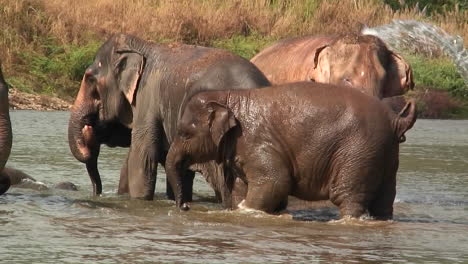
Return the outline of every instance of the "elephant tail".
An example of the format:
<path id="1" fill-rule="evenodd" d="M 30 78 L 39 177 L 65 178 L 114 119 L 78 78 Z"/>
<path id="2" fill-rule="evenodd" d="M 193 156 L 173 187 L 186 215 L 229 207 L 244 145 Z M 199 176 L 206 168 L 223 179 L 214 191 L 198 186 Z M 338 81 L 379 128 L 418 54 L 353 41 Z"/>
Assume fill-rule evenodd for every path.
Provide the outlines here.
<path id="1" fill-rule="evenodd" d="M 405 142 L 406 141 L 405 132 L 412 128 L 417 118 L 417 110 L 416 103 L 413 99 L 408 101 L 401 111 L 396 115 L 393 121 L 393 127 L 395 132 L 395 136 L 397 137 L 399 143 Z"/>

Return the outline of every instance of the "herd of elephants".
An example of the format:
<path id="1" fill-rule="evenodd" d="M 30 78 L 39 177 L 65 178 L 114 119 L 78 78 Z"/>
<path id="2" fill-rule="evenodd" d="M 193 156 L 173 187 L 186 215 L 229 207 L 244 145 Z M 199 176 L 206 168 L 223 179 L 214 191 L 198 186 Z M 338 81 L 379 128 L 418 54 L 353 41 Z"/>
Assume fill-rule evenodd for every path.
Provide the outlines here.
<path id="1" fill-rule="evenodd" d="M 226 50 L 183 44 L 156 44 L 125 34 L 117 34 L 110 37 L 98 50 L 93 63 L 86 69 L 70 115 L 68 130 L 69 147 L 74 157 L 85 165 L 92 183 L 94 196 L 102 193 L 102 185 L 98 167 L 98 157 L 102 143 L 112 147 L 128 147 L 129 151 L 121 169 L 118 193 L 134 198 L 150 200 L 154 198 L 157 168 L 160 163 L 165 169 L 167 177 L 166 195 L 182 210 L 190 209 L 195 172 L 200 172 L 213 189 L 217 199 L 227 209 L 252 209 L 274 214 L 286 208 L 289 194 L 305 201 L 329 200 L 340 209 L 340 216 L 359 217 L 365 215 L 381 220 L 392 219 L 396 189 L 396 176 L 399 164 L 399 144 L 405 141 L 405 132 L 413 126 L 418 116 L 414 100 L 407 100 L 402 96 L 414 86 L 411 68 L 401 56 L 392 51 L 376 36 L 357 34 L 308 36 L 281 40 L 266 48 L 249 61 Z M 8 105 L 8 87 L 0 71 L 0 195 L 21 179 L 30 177 L 20 171 L 5 167 L 12 147 L 12 133 Z M 63 183 L 67 189 L 74 185 Z"/>

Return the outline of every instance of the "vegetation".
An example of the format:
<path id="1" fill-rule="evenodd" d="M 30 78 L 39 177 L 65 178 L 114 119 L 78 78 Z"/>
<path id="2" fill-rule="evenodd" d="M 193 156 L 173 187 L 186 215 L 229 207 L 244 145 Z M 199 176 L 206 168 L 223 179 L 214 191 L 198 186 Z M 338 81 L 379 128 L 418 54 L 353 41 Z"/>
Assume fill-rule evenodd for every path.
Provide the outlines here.
<path id="1" fill-rule="evenodd" d="M 448 58 L 429 58 L 413 55 L 404 56 L 413 68 L 414 79 L 416 87 L 424 87 L 439 90 L 444 90 L 450 92 L 452 95 L 464 98 L 468 98 L 468 89 L 464 89 L 465 87 L 464 81 L 458 73 L 454 64 Z"/>
<path id="2" fill-rule="evenodd" d="M 406 8 L 414 8 L 417 6 L 429 14 L 442 13 L 448 10 L 452 11 L 458 9 L 468 9 L 468 2 L 464 1 L 452 0 L 403 0 L 405 1 L 397 0 L 385 0 L 385 2 L 395 10 L 398 10 Z"/>
<path id="3" fill-rule="evenodd" d="M 266 46 L 279 39 L 297 35 L 348 32 L 359 32 L 364 25 L 371 27 L 388 23 L 393 19 L 412 19 L 432 23 L 453 35 L 460 35 L 466 44 L 468 41 L 468 11 L 465 1 L 451 0 L 402 1 L 396 0 L 215 0 L 81 0 L 0 0 L 0 58 L 9 81 L 13 87 L 27 92 L 57 95 L 68 100 L 75 96 L 86 65 L 90 64 L 97 49 L 106 38 L 115 32 L 125 32 L 136 35 L 144 39 L 162 42 L 180 41 L 187 43 L 226 48 L 248 59 Z M 468 104 L 468 89 L 450 62 L 444 58 L 428 58 L 410 53 L 408 58 L 413 68 L 418 92 L 430 89 L 442 90 L 454 104 L 456 109 Z"/>

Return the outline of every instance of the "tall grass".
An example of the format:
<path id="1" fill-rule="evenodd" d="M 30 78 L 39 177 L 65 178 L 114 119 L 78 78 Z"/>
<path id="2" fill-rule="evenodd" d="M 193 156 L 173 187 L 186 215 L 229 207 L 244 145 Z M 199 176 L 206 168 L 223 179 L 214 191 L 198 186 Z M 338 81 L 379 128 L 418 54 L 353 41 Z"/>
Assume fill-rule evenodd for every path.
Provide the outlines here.
<path id="1" fill-rule="evenodd" d="M 128 32 L 143 38 L 155 40 L 170 39 L 193 43 L 209 44 L 213 39 L 228 38 L 237 35 L 249 35 L 253 32 L 278 38 L 296 35 L 350 31 L 359 31 L 363 25 L 374 26 L 387 23 L 395 18 L 425 20 L 429 19 L 416 8 L 394 11 L 380 0 L 131 0 L 36 0 L 42 4 L 50 19 L 50 31 L 64 42 L 79 42 L 88 37 L 86 32 L 90 31 L 102 35 L 118 32 Z M 431 22 L 451 33 L 461 35 L 468 42 L 468 11 L 453 10 L 435 14 L 430 18 Z"/>

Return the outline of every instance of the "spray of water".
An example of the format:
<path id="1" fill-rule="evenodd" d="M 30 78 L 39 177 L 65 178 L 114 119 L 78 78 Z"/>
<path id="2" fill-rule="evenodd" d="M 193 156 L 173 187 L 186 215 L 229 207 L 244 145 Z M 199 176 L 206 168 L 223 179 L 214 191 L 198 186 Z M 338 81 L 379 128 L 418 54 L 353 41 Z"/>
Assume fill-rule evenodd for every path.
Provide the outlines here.
<path id="1" fill-rule="evenodd" d="M 394 20 L 392 23 L 372 28 L 364 28 L 361 34 L 377 36 L 389 45 L 392 49 L 400 51 L 405 50 L 412 52 L 428 54 L 432 56 L 442 52 L 452 60 L 461 76 L 464 80 L 466 85 L 468 85 L 468 52 L 464 47 L 462 38 L 459 36 L 451 36 L 441 29 L 433 25 L 412 20 Z"/>

